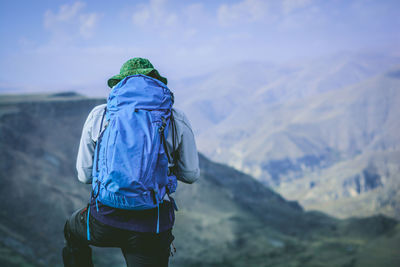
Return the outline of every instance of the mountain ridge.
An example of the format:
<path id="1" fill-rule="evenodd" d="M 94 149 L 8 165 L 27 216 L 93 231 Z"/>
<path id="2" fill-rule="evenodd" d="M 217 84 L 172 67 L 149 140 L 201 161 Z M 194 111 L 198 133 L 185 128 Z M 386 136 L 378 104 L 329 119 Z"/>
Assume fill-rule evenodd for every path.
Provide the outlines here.
<path id="1" fill-rule="evenodd" d="M 383 263 L 390 261 L 397 264 L 400 260 L 392 256 L 381 259 L 373 255 L 363 256 L 367 248 L 374 249 L 374 240 L 380 240 L 380 244 L 391 253 L 400 245 L 400 231 L 397 221 L 381 216 L 362 219 L 339 220 L 318 212 L 305 212 L 297 202 L 288 201 L 248 175 L 222 164 L 214 163 L 200 154 L 201 177 L 198 183 L 191 185 L 180 184 L 175 198 L 180 209 L 176 217 L 175 235 L 178 254 L 170 260 L 172 266 L 296 266 L 300 265 L 315 266 L 367 266 L 357 264 L 366 258 Z M 64 220 L 76 209 L 84 206 L 89 197 L 90 186 L 79 183 L 76 178 L 74 164 L 82 126 L 91 108 L 104 102 L 104 99 L 64 96 L 62 100 L 40 96 L 34 101 L 23 95 L 19 101 L 0 101 L 0 148 L 4 153 L 0 153 L 0 202 L 2 206 L 0 213 L 0 262 L 7 266 L 61 266 L 62 230 Z M 123 259 L 119 250 L 95 248 L 94 259 L 96 266 L 124 266 Z M 392 249 L 386 244 L 395 245 Z"/>
<path id="2" fill-rule="evenodd" d="M 254 71 L 236 66 L 239 72 L 230 71 L 213 74 L 202 83 L 181 85 L 185 90 L 178 89 L 176 95 L 182 92 L 181 102 L 193 124 L 198 137 L 198 147 L 207 156 L 216 161 L 228 164 L 259 179 L 288 198 L 293 199 L 291 193 L 300 187 L 297 180 L 304 179 L 304 187 L 312 182 L 315 189 L 324 185 L 321 181 L 329 182 L 323 176 L 320 181 L 308 181 L 311 176 L 315 177 L 326 169 L 333 170 L 334 166 L 343 162 L 350 161 L 362 154 L 383 151 L 398 151 L 400 142 L 397 134 L 400 130 L 400 124 L 398 120 L 400 101 L 399 59 L 375 55 L 341 55 L 335 58 L 324 58 L 307 64 L 289 64 L 290 67 L 271 65 L 267 63 L 265 68 L 259 68 Z M 400 180 L 390 166 L 382 163 L 379 167 L 379 173 L 391 173 L 391 177 L 386 177 L 376 189 L 388 187 Z M 389 216 L 399 218 L 398 209 L 400 198 L 395 197 L 395 205 L 384 206 L 375 210 L 375 214 L 382 212 Z M 302 198 L 307 192 L 302 190 L 297 200 L 307 208 L 311 208 L 309 200 Z M 346 196 L 347 200 L 356 203 L 364 192 L 359 190 L 359 194 Z M 318 204 L 315 197 L 311 207 L 324 211 L 327 202 Z M 336 183 L 336 193 L 340 198 L 345 189 L 342 183 Z M 330 214 L 343 217 L 342 212 L 329 209 Z M 357 192 L 357 183 L 347 183 L 345 187 L 351 187 Z M 246 85 L 249 80 L 258 85 L 254 87 Z M 247 70 L 246 78 L 237 74 Z M 363 169 L 359 168 L 358 172 L 362 176 Z M 215 113 L 215 120 L 209 119 Z M 296 183 L 289 189 L 291 182 Z M 343 216 L 352 216 L 350 212 Z M 290 70 L 279 72 L 286 68 Z M 215 99 L 213 91 L 217 92 Z"/>

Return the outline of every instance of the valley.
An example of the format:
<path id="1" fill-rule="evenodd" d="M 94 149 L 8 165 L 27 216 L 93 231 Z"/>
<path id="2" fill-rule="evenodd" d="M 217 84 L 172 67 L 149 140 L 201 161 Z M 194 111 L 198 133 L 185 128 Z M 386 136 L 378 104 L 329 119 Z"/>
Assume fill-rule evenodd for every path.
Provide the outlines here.
<path id="1" fill-rule="evenodd" d="M 400 262 L 398 251 L 400 247 L 400 230 L 398 221 L 384 216 L 376 215 L 362 219 L 352 218 L 341 220 L 317 211 L 305 211 L 297 201 L 289 201 L 252 177 L 223 164 L 213 162 L 200 153 L 201 178 L 198 183 L 191 185 L 180 184 L 175 198 L 180 209 L 177 213 L 174 233 L 176 240 L 177 253 L 171 260 L 171 266 L 247 266 L 398 266 Z M 83 206 L 88 201 L 90 186 L 77 182 L 75 171 L 75 161 L 81 129 L 88 113 L 97 104 L 104 103 L 104 99 L 94 99 L 71 93 L 43 95 L 18 95 L 0 96 L 0 190 L 0 266 L 61 266 L 61 249 L 63 245 L 62 231 L 65 220 L 74 210 Z M 124 266 L 122 255 L 118 249 L 94 249 L 95 266 Z"/>

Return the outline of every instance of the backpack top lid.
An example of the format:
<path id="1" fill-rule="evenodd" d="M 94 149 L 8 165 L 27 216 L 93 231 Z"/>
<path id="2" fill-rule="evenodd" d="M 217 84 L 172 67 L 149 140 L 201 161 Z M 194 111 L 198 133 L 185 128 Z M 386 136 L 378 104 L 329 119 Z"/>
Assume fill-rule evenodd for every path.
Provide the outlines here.
<path id="1" fill-rule="evenodd" d="M 129 106 L 129 108 L 152 110 L 167 110 L 172 108 L 173 101 L 172 100 L 172 93 L 165 84 L 156 79 L 145 75 L 140 74 L 126 77 L 113 88 L 108 98 L 107 105 L 107 109 L 111 116 L 115 112 L 124 107 Z"/>

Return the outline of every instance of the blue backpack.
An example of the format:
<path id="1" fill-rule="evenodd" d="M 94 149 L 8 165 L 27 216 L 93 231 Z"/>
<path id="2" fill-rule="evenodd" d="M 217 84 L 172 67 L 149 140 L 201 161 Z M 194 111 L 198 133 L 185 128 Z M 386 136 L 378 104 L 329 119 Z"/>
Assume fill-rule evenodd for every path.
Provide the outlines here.
<path id="1" fill-rule="evenodd" d="M 173 122 L 172 115 L 173 95 L 166 85 L 160 81 L 144 75 L 133 75 L 125 78 L 112 89 L 107 101 L 107 106 L 101 123 L 105 122 L 105 128 L 100 134 L 96 145 L 94 159 L 92 189 L 93 197 L 105 205 L 120 209 L 141 210 L 157 208 L 167 194 L 175 192 L 177 185 L 176 176 L 168 169 L 168 162 L 172 163 L 167 151 L 166 138 L 168 134 L 169 124 Z"/>

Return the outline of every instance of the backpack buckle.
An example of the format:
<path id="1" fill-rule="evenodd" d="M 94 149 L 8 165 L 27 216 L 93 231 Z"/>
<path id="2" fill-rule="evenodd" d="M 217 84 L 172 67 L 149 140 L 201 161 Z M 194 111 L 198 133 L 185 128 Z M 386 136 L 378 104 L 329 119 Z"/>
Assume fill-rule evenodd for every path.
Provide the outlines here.
<path id="1" fill-rule="evenodd" d="M 166 126 L 166 119 L 163 117 L 161 117 L 162 121 L 162 124 L 159 129 L 159 132 L 163 132 Z"/>

